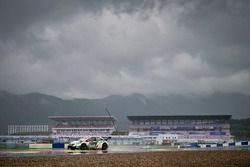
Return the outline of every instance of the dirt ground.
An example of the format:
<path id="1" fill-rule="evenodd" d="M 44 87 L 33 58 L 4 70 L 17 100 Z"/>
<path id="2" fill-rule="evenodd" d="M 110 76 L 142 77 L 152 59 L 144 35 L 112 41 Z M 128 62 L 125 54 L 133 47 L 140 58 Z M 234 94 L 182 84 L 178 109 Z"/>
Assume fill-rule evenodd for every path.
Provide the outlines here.
<path id="1" fill-rule="evenodd" d="M 205 167 L 231 167 L 235 166 L 244 167 L 250 167 L 250 150 L 244 151 L 197 151 L 175 152 L 134 153 L 114 154 L 79 155 L 59 156 L 51 156 L 29 157 L 18 157 L 0 158 L 0 166 L 6 167 L 11 166 L 18 166 L 53 167 L 57 167 L 65 166 L 69 167 L 73 166 L 96 167 L 106 167 L 110 166 L 117 167 L 117 166 L 136 167 L 140 166 L 147 167 L 166 167 L 170 166 L 177 167 L 182 166 Z"/>

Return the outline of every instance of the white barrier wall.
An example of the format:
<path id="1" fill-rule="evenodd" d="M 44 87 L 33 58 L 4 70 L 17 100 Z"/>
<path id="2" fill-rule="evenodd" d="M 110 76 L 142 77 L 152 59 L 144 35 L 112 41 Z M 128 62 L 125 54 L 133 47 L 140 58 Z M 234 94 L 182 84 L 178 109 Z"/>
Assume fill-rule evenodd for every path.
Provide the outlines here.
<path id="1" fill-rule="evenodd" d="M 29 144 L 29 148 L 32 149 L 52 149 L 52 144 Z"/>
<path id="2" fill-rule="evenodd" d="M 223 147 L 236 147 L 249 146 L 250 144 L 250 142 L 248 141 L 242 141 L 240 142 L 233 142 L 229 143 L 217 144 L 201 144 L 199 145 L 201 149 L 202 148 L 208 148 Z"/>

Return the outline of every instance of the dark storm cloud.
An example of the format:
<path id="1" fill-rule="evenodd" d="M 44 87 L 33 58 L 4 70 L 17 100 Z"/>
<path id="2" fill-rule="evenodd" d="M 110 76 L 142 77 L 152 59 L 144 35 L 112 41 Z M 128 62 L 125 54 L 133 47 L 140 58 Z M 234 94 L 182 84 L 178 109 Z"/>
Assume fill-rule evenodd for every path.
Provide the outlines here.
<path id="1" fill-rule="evenodd" d="M 249 94 L 250 68 L 249 48 L 250 38 L 249 32 L 250 26 L 250 6 L 248 1 L 200 1 L 196 0 L 190 1 L 119 1 L 115 0 L 97 1 L 31 1 L 0 1 L 0 89 L 21 93 L 36 91 L 66 97 L 98 97 L 116 93 L 125 93 L 138 92 L 148 94 L 160 94 L 205 95 L 217 92 L 236 92 Z"/>
<path id="2" fill-rule="evenodd" d="M 56 0 L 52 1 L 48 0 L 39 1 L 27 0 L 22 1 L 16 0 L 11 1 L 0 1 L 0 16 L 1 24 L 0 31 L 1 39 L 7 39 L 10 37 L 21 35 L 20 33 L 23 33 L 29 25 L 37 23 L 52 22 L 57 22 L 64 21 L 67 19 L 69 19 L 80 12 L 91 12 L 97 14 L 101 12 L 103 8 L 111 6 L 115 8 L 117 12 L 132 12 L 141 9 L 137 7 L 149 8 L 154 6 L 154 2 L 145 2 L 141 0 L 133 2 L 133 1 L 106 0 L 100 1 L 87 1 L 75 0 L 71 1 L 63 0 Z"/>
<path id="3" fill-rule="evenodd" d="M 180 20 L 180 24 L 182 24 L 195 34 L 197 39 L 200 43 L 198 46 L 207 53 L 203 55 L 205 59 L 213 63 L 217 63 L 220 65 L 227 65 L 233 68 L 249 68 L 250 59 L 249 55 L 250 47 L 249 49 L 250 39 L 250 25 L 249 21 L 250 13 L 250 3 L 247 1 L 193 1 L 193 3 L 188 3 L 184 5 L 185 11 L 184 11 Z"/>

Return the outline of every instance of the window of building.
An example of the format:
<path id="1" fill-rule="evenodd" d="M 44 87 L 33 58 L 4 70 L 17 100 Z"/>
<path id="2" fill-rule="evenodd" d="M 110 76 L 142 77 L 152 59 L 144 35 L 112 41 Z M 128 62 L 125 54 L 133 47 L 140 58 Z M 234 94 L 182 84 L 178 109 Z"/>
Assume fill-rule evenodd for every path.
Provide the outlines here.
<path id="1" fill-rule="evenodd" d="M 205 120 L 202 120 L 203 125 L 204 124 L 208 123 L 208 120 L 204 119 Z"/>
<path id="2" fill-rule="evenodd" d="M 156 124 L 159 125 L 161 125 L 161 120 L 156 120 Z"/>
<path id="3" fill-rule="evenodd" d="M 179 120 L 179 124 L 184 124 L 184 120 Z"/>
<path id="4" fill-rule="evenodd" d="M 215 122 L 211 119 L 210 118 L 209 123 L 213 123 Z"/>
<path id="5" fill-rule="evenodd" d="M 201 124 L 201 120 L 197 120 L 196 122 L 197 124 Z"/>
<path id="6" fill-rule="evenodd" d="M 191 124 L 196 124 L 196 120 L 190 120 Z"/>
<path id="7" fill-rule="evenodd" d="M 135 122 L 135 125 L 139 125 L 139 121 L 137 119 Z"/>
<path id="8" fill-rule="evenodd" d="M 144 125 L 144 120 L 140 120 L 139 123 L 140 125 Z"/>

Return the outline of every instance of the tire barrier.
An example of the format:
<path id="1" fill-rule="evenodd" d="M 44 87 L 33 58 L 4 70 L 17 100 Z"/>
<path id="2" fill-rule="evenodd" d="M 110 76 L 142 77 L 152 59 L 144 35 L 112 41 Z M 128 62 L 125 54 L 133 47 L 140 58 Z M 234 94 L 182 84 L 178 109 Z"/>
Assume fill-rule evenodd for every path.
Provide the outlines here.
<path id="1" fill-rule="evenodd" d="M 66 144 L 62 143 L 53 143 L 52 146 L 52 148 L 65 148 L 64 144 L 65 145 Z"/>

